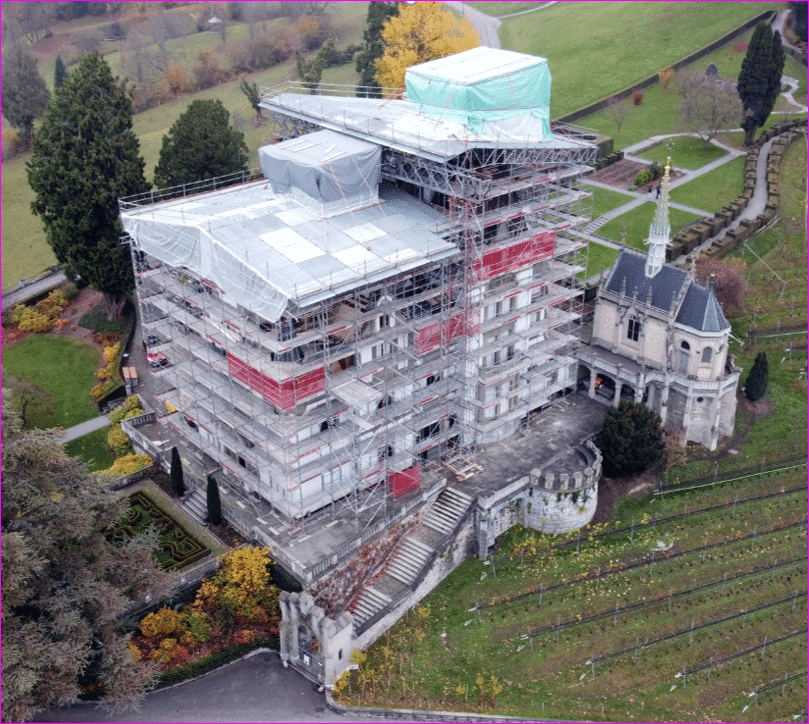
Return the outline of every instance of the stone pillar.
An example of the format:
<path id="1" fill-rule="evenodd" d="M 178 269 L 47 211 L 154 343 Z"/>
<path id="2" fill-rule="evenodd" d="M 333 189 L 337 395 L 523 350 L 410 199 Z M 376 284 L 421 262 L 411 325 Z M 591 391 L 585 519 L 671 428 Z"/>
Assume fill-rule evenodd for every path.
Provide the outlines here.
<path id="1" fill-rule="evenodd" d="M 667 421 L 667 409 L 669 393 L 669 380 L 667 374 L 660 389 L 660 406 L 659 413 L 663 425 L 665 425 Z"/>
<path id="2" fill-rule="evenodd" d="M 597 374 L 596 375 L 595 369 L 591 367 L 590 370 L 589 386 L 588 393 L 588 397 L 591 399 L 595 399 L 595 382 Z"/>
<path id="3" fill-rule="evenodd" d="M 620 400 L 620 395 L 622 388 L 623 383 L 617 379 L 615 381 L 615 388 L 614 397 L 612 401 L 612 406 L 616 408 L 618 407 Z"/>

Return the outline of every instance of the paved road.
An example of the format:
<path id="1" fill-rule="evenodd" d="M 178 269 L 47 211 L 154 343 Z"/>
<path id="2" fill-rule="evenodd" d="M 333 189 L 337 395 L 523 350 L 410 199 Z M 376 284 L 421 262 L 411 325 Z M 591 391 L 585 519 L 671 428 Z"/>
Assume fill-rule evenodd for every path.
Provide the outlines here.
<path id="1" fill-rule="evenodd" d="M 62 271 L 49 274 L 22 288 L 2 292 L 2 310 L 4 311 L 38 294 L 49 290 L 66 281 L 66 277 Z"/>
<path id="2" fill-rule="evenodd" d="M 463 2 L 455 1 L 445 1 L 444 4 L 450 7 L 454 10 L 465 15 L 470 21 L 473 26 L 478 32 L 482 46 L 500 49 L 501 45 L 498 33 L 498 29 L 501 24 L 499 19 L 485 14 L 479 11 Z"/>
<path id="3" fill-rule="evenodd" d="M 318 693 L 313 685 L 291 669 L 284 669 L 277 654 L 261 653 L 225 667 L 193 681 L 147 695 L 139 711 L 110 714 L 94 705 L 85 704 L 48 711 L 32 720 L 36 722 L 344 722 L 348 721 L 379 722 L 390 721 L 383 718 L 362 717 L 356 714 L 341 715 L 326 707 L 325 695 Z"/>

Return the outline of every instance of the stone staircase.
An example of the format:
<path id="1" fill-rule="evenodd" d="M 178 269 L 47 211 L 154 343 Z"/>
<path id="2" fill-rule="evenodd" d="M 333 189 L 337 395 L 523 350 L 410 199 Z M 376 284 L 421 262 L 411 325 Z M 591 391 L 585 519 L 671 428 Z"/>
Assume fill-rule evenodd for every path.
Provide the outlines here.
<path id="1" fill-rule="evenodd" d="M 466 511 L 472 502 L 473 498 L 454 488 L 448 487 L 442 491 L 423 519 L 423 524 L 445 535 L 451 533 L 460 518 Z"/>
<path id="2" fill-rule="evenodd" d="M 594 219 L 582 230 L 584 234 L 593 234 L 610 220 L 607 215 L 603 215 L 595 219 Z"/>
<path id="3" fill-rule="evenodd" d="M 195 520 L 203 525 L 207 516 L 207 503 L 206 494 L 196 487 L 192 492 L 186 495 L 179 503 L 180 507 Z"/>
<path id="4" fill-rule="evenodd" d="M 384 608 L 387 604 L 391 602 L 391 598 L 372 586 L 365 587 L 365 589 L 353 612 L 355 627 L 359 627 L 376 613 Z"/>
<path id="5" fill-rule="evenodd" d="M 407 536 L 403 541 L 396 554 L 388 564 L 386 570 L 386 574 L 408 585 L 414 581 L 426 563 L 433 551 L 430 547 L 411 536 Z"/>
<path id="6" fill-rule="evenodd" d="M 371 586 L 366 587 L 353 610 L 355 630 L 361 630 L 365 623 L 387 606 L 407 594 L 436 550 L 428 541 L 436 539 L 436 532 L 442 537 L 452 532 L 469 508 L 473 501 L 472 497 L 454 488 L 445 488 L 425 513 L 420 526 L 412 533 L 404 538 L 401 544 L 386 565 L 385 573 Z"/>

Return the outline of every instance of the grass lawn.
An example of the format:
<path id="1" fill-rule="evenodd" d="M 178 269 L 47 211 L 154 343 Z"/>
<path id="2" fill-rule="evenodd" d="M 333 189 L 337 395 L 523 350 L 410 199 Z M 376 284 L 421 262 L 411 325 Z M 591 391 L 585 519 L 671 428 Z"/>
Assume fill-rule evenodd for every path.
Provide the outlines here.
<path id="1" fill-rule="evenodd" d="M 664 168 L 668 157 L 671 157 L 673 166 L 690 170 L 697 169 L 728 154 L 724 149 L 711 144 L 706 148 L 704 143 L 700 138 L 692 137 L 674 137 L 636 155 L 651 161 L 656 161 Z"/>
<path id="2" fill-rule="evenodd" d="M 657 84 L 645 90 L 643 104 L 635 107 L 629 99 L 627 116 L 619 132 L 607 109 L 579 120 L 575 123 L 596 130 L 602 134 L 613 137 L 615 150 L 620 150 L 655 135 L 683 132 L 678 112 L 679 97 L 677 91 L 677 75 L 666 92 Z M 745 52 L 732 50 L 738 42 L 749 42 L 752 30 L 743 36 L 725 45 L 690 66 L 680 70 L 678 75 L 687 77 L 693 74 L 702 73 L 709 63 L 714 62 L 718 67 L 722 77 L 734 79 L 738 77 Z M 802 80 L 796 99 L 802 93 L 806 94 L 806 70 L 788 55 L 783 74 Z M 736 138 L 743 139 L 743 134 L 735 134 L 730 138 L 724 133 L 716 139 L 741 149 L 741 142 L 734 142 Z M 783 119 L 782 115 L 771 115 L 765 128 Z M 673 155 L 675 165 L 685 165 L 677 162 Z"/>
<path id="3" fill-rule="evenodd" d="M 114 463 L 114 458 L 107 445 L 108 426 L 66 443 L 64 447 L 67 454 L 72 457 L 79 457 L 85 462 L 89 471 L 93 472 L 108 468 Z"/>
<path id="4" fill-rule="evenodd" d="M 40 219 L 31 213 L 30 205 L 34 198 L 33 192 L 28 184 L 25 165 L 31 154 L 25 154 L 2 162 L 2 224 L 3 232 L 2 255 L 2 289 L 7 290 L 13 288 L 21 278 L 28 278 L 36 275 L 57 261 L 53 251 L 47 243 Z"/>
<path id="5" fill-rule="evenodd" d="M 587 189 L 592 191 L 593 197 L 593 210 L 592 217 L 594 220 L 606 213 L 632 200 L 634 197 L 620 192 L 595 186 L 589 186 L 583 184 Z"/>
<path id="6" fill-rule="evenodd" d="M 712 212 L 716 212 L 739 196 L 743 189 L 746 157 L 742 156 L 726 163 L 710 172 L 684 184 L 670 191 L 670 200 Z"/>
<path id="7" fill-rule="evenodd" d="M 31 426 L 40 428 L 61 427 L 67 428 L 97 416 L 98 412 L 90 396 L 100 358 L 98 350 L 91 344 L 52 334 L 46 334 L 29 337 L 11 346 L 4 348 L 2 358 L 4 371 L 37 385 L 50 395 L 52 408 L 30 422 Z"/>
<path id="8" fill-rule="evenodd" d="M 611 220 L 598 230 L 597 234 L 614 241 L 621 242 L 622 231 L 626 229 L 626 238 L 625 243 L 629 246 L 646 252 L 647 248 L 645 241 L 648 237 L 649 227 L 653 220 L 656 206 L 654 202 L 649 201 Z M 679 229 L 696 221 L 702 217 L 674 208 L 670 208 L 670 223 L 673 236 Z"/>
<path id="9" fill-rule="evenodd" d="M 586 271 L 579 274 L 579 278 L 589 279 L 598 275 L 605 270 L 611 268 L 615 261 L 619 252 L 613 248 L 591 241 L 588 246 L 588 257 Z"/>
<path id="10" fill-rule="evenodd" d="M 488 15 L 496 17 L 502 17 L 502 16 L 534 9 L 543 3 L 533 1 L 529 2 L 493 1 L 472 1 L 467 4 Z"/>
<path id="11" fill-rule="evenodd" d="M 503 47 L 548 58 L 553 81 L 551 100 L 551 118 L 557 118 L 619 90 L 667 67 L 754 16 L 771 8 L 780 10 L 782 6 L 775 2 L 693 3 L 560 3 L 537 12 L 504 20 L 499 32 Z M 677 96 L 673 85 L 668 94 Z"/>

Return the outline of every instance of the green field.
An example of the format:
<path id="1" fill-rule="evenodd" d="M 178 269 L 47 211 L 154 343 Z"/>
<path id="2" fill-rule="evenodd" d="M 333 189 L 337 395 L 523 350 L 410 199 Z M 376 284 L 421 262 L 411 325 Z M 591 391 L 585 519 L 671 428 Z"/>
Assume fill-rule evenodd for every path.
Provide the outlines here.
<path id="1" fill-rule="evenodd" d="M 656 135 L 677 133 L 683 130 L 678 111 L 679 98 L 677 90 L 678 77 L 701 73 L 711 61 L 716 64 L 723 78 L 737 79 L 745 52 L 732 50 L 738 42 L 749 42 L 751 31 L 723 46 L 690 66 L 679 71 L 666 90 L 657 84 L 645 90 L 643 102 L 640 106 L 633 106 L 631 100 L 627 100 L 627 114 L 619 132 L 609 110 L 600 111 L 576 122 L 581 125 L 596 130 L 605 135 L 613 137 L 615 150 L 620 150 Z M 795 97 L 806 103 L 806 70 L 795 60 L 787 55 L 784 74 L 801 80 L 801 87 Z M 772 114 L 764 128 L 782 120 L 783 116 Z M 725 135 L 719 135 L 718 141 L 729 142 Z M 741 143 L 733 143 L 737 147 L 741 148 Z"/>
<path id="2" fill-rule="evenodd" d="M 588 190 L 591 190 L 593 195 L 593 209 L 592 218 L 596 219 L 608 212 L 632 200 L 635 197 L 614 190 L 602 188 L 597 186 L 587 186 Z"/>
<path id="3" fill-rule="evenodd" d="M 71 457 L 80 457 L 85 463 L 89 471 L 93 472 L 109 468 L 114 462 L 114 458 L 107 445 L 107 435 L 110 427 L 105 427 L 66 443 L 64 447 L 67 454 Z"/>
<path id="4" fill-rule="evenodd" d="M 548 59 L 553 81 L 551 100 L 551 117 L 556 118 L 611 94 L 667 67 L 760 13 L 770 9 L 781 9 L 780 4 L 771 2 L 697 3 L 647 3 L 618 2 L 572 4 L 560 3 L 532 14 L 504 20 L 499 32 L 504 48 L 538 55 Z"/>
<path id="5" fill-rule="evenodd" d="M 522 717 L 588 721 L 784 721 L 806 705 L 806 679 L 804 675 L 765 696 L 746 713 L 741 712 L 753 688 L 805 670 L 806 568 L 805 469 L 788 473 L 659 499 L 636 500 L 623 509 L 621 521 L 560 536 L 542 536 L 517 526 L 499 538 L 487 561 L 469 558 L 368 651 L 367 661 L 350 674 L 351 688 L 341 686 L 341 701 L 391 707 L 485 712 Z M 678 674 L 693 668 L 685 683 Z M 771 645 L 761 650 L 766 636 Z"/>
<path id="6" fill-rule="evenodd" d="M 612 248 L 596 242 L 590 241 L 588 247 L 588 257 L 586 271 L 578 276 L 581 278 L 589 279 L 611 268 L 615 261 L 618 255 L 618 251 Z"/>
<path id="7" fill-rule="evenodd" d="M 647 249 L 645 241 L 648 237 L 649 227 L 654 218 L 656 204 L 650 200 L 641 205 L 609 221 L 597 231 L 599 235 L 617 242 L 622 242 L 622 231 L 626 231 L 625 243 L 629 246 L 643 251 Z M 687 226 L 702 217 L 674 208 L 670 208 L 669 212 L 670 224 L 673 236 L 680 228 Z"/>
<path id="8" fill-rule="evenodd" d="M 744 155 L 728 162 L 709 172 L 670 191 L 670 200 L 715 213 L 739 196 L 743 190 L 746 159 Z"/>
<path id="9" fill-rule="evenodd" d="M 26 380 L 44 390 L 49 397 L 50 405 L 40 407 L 35 417 L 28 421 L 29 427 L 49 428 L 54 427 L 67 428 L 95 417 L 99 414 L 90 395 L 99 363 L 99 351 L 91 344 L 52 334 L 30 336 L 13 345 L 4 348 L 2 358 L 4 372 Z"/>
<path id="10" fill-rule="evenodd" d="M 723 149 L 712 144 L 706 146 L 700 138 L 679 136 L 667 139 L 635 155 L 651 161 L 657 161 L 661 166 L 665 166 L 668 158 L 672 158 L 672 165 L 676 167 L 694 170 L 725 156 L 727 152 Z"/>

